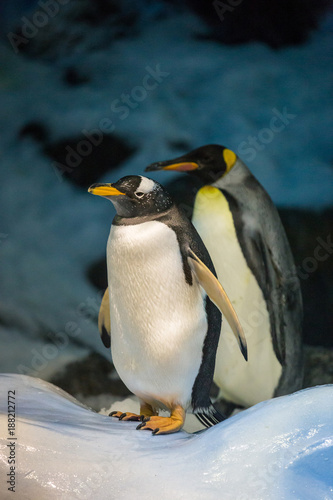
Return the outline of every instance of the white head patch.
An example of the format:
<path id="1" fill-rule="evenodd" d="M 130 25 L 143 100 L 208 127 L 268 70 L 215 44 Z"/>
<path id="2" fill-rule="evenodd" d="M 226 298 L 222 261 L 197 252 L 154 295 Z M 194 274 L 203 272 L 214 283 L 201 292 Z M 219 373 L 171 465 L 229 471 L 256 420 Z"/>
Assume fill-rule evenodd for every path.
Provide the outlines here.
<path id="1" fill-rule="evenodd" d="M 153 190 L 155 186 L 155 182 L 152 180 L 142 176 L 140 176 L 142 180 L 141 181 L 139 187 L 138 187 L 136 192 L 141 192 L 145 194 L 149 193 L 149 192 L 153 191 Z"/>

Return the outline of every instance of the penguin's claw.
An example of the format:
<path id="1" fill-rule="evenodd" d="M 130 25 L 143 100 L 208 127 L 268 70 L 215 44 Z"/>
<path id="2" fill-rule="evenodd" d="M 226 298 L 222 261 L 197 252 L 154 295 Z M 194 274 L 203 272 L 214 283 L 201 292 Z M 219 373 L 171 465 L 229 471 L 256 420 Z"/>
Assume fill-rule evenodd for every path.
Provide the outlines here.
<path id="1" fill-rule="evenodd" d="M 172 411 L 170 417 L 161 417 L 155 414 L 157 413 L 147 404 L 142 404 L 140 408 L 141 413 L 140 415 L 128 412 L 113 411 L 109 413 L 109 416 L 117 418 L 122 421 L 138 421 L 140 422 L 136 429 L 139 430 L 151 430 L 153 435 L 167 434 L 176 432 L 182 428 L 185 420 L 185 410 L 180 406 L 176 406 Z"/>
<path id="2" fill-rule="evenodd" d="M 139 421 L 143 419 L 141 418 L 145 418 L 144 415 L 140 415 L 128 412 L 124 413 L 119 411 L 111 411 L 113 412 L 109 413 L 109 416 L 117 418 L 122 421 Z"/>

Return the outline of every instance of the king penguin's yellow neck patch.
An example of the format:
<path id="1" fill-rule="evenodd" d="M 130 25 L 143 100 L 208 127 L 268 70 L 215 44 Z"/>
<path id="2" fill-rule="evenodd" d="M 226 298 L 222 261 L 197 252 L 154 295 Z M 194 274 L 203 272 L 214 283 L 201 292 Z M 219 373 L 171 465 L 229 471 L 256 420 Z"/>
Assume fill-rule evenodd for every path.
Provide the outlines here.
<path id="1" fill-rule="evenodd" d="M 217 188 L 210 185 L 205 185 L 207 186 L 203 186 L 198 192 L 198 196 L 200 193 L 200 197 L 204 197 L 212 199 L 212 198 L 216 198 L 220 194 L 220 190 Z"/>
<path id="2" fill-rule="evenodd" d="M 226 198 L 219 188 L 208 185 L 206 185 L 199 190 L 196 196 L 193 211 L 192 221 L 201 236 L 207 232 L 214 235 L 212 246 L 218 242 L 220 233 L 224 235 L 224 231 L 228 231 L 236 239 L 236 235 L 232 215 Z M 214 239 L 216 234 L 217 240 Z M 204 242 L 206 243 L 205 238 L 203 238 Z"/>
<path id="3" fill-rule="evenodd" d="M 222 193 L 219 189 L 210 185 L 206 185 L 199 190 L 196 196 L 194 208 L 194 211 L 196 214 L 201 211 L 221 211 L 221 202 L 223 205 L 225 198 Z"/>

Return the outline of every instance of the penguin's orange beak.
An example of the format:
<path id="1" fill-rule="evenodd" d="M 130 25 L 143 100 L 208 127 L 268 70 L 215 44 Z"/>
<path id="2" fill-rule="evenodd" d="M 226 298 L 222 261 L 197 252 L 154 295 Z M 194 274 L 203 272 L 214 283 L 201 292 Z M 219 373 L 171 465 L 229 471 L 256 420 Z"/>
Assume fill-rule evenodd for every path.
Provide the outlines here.
<path id="1" fill-rule="evenodd" d="M 88 192 L 95 195 L 107 197 L 114 196 L 125 195 L 125 193 L 123 193 L 118 190 L 111 185 L 113 184 L 93 184 L 93 185 L 89 187 Z"/>
<path id="2" fill-rule="evenodd" d="M 154 163 L 150 165 L 145 168 L 145 171 L 149 172 L 150 171 L 168 170 L 183 171 L 190 171 L 194 170 L 198 168 L 198 164 L 194 162 L 183 161 L 181 162 L 174 163 L 170 162 L 160 162 Z"/>

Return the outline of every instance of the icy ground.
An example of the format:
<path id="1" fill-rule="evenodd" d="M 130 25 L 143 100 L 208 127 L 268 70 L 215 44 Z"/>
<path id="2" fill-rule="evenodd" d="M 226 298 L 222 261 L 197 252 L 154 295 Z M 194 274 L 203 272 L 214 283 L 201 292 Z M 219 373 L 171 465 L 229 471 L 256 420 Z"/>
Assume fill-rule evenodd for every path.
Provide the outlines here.
<path id="1" fill-rule="evenodd" d="M 14 441 L 7 439 L 7 390 L 15 390 L 16 404 L 15 478 L 17 498 L 30 500 L 73 499 L 137 499 L 248 500 L 328 500 L 333 498 L 333 386 L 320 386 L 262 403 L 200 434 L 177 433 L 169 436 L 153 436 L 149 431 L 135 431 L 136 423 L 120 422 L 88 410 L 58 388 L 38 379 L 15 375 L 2 375 L 0 379 L 1 423 L 0 465 L 2 479 L 8 472 L 9 443 Z M 1 484 L 1 499 L 13 498 L 13 493 L 6 492 L 4 479 Z"/>
<path id="2" fill-rule="evenodd" d="M 79 135 L 82 130 L 108 132 L 103 126 L 111 121 L 114 132 L 138 148 L 136 154 L 120 168 L 103 179 L 111 182 L 128 173 L 142 173 L 145 166 L 153 161 L 167 158 L 206 143 L 222 143 L 239 153 L 266 188 L 277 204 L 320 209 L 332 202 L 333 182 L 331 130 L 332 126 L 332 102 L 329 98 L 332 82 L 332 38 L 327 24 L 304 45 L 275 51 L 258 43 L 229 47 L 195 38 L 192 32 L 203 32 L 204 28 L 198 19 L 184 14 L 147 23 L 135 36 L 121 38 L 106 48 L 93 49 L 88 45 L 86 51 L 75 53 L 51 63 L 16 56 L 9 43 L 0 47 L 0 123 L 1 191 L 0 254 L 1 270 L 0 293 L 1 371 L 26 373 L 48 379 L 61 366 L 94 350 L 109 356 L 98 336 L 96 322 L 100 298 L 85 276 L 87 266 L 103 255 L 113 212 L 111 205 L 90 195 L 57 175 L 49 159 L 42 155 L 40 146 L 31 139 L 18 139 L 19 130 L 30 121 L 39 121 L 48 127 L 52 141 Z M 71 66 L 91 80 L 77 87 L 67 87 L 63 80 L 64 69 Z M 135 96 L 130 107 L 120 101 L 125 93 Z M 145 96 L 138 88 L 145 82 L 150 84 Z M 155 81 L 145 78 L 153 71 L 159 75 Z M 155 178 L 163 182 L 167 177 L 156 173 Z M 256 139 L 256 146 L 251 146 L 251 137 Z"/>

